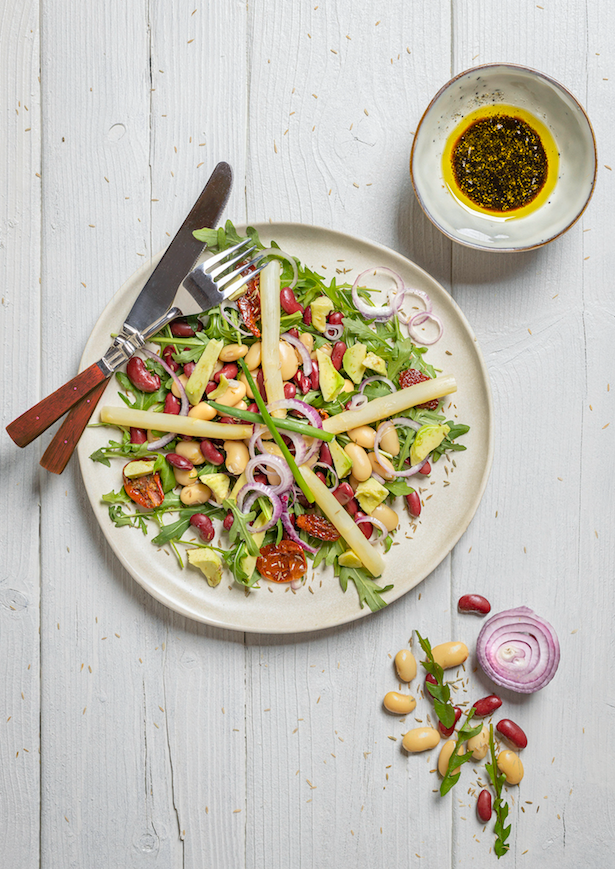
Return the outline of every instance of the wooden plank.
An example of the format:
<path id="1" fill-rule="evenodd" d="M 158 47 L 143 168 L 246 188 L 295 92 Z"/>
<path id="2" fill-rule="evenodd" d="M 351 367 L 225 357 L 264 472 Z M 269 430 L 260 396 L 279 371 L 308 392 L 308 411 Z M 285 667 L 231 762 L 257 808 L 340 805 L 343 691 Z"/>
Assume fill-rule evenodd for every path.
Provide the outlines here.
<path id="1" fill-rule="evenodd" d="M 0 572 L 0 657 L 4 663 L 0 694 L 0 835 L 5 865 L 30 867 L 39 864 L 40 801 L 39 730 L 40 703 L 39 606 L 39 583 L 40 579 L 38 449 L 19 450 L 3 431 L 5 426 L 40 397 L 40 203 L 41 141 L 38 2 L 6 5 L 0 20 L 0 115 L 3 120 L 3 134 L 0 144 L 0 243 L 1 319 L 0 367 L 4 384 L 0 455 L 6 511 L 1 534 L 3 568 Z"/>

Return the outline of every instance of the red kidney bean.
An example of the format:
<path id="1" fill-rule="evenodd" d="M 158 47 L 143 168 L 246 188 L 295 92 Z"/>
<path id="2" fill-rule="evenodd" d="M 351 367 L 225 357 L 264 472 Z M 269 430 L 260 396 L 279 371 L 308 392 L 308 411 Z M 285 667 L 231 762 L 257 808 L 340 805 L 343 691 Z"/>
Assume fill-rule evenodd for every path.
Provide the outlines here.
<path id="1" fill-rule="evenodd" d="M 209 381 L 205 389 L 205 394 L 208 395 L 212 392 L 217 388 L 217 384 L 213 381 Z"/>
<path id="2" fill-rule="evenodd" d="M 321 445 L 319 453 L 319 461 L 325 464 L 329 465 L 333 465 L 332 455 L 329 447 L 327 443 L 323 442 Z"/>
<path id="3" fill-rule="evenodd" d="M 314 361 L 312 361 L 312 366 L 311 373 L 309 378 L 311 387 L 313 390 L 317 390 L 319 387 L 319 369 L 318 364 Z"/>
<path id="4" fill-rule="evenodd" d="M 312 313 L 311 308 L 309 305 L 304 309 L 303 320 L 304 324 L 308 326 L 312 324 Z"/>
<path id="5" fill-rule="evenodd" d="M 130 427 L 130 442 L 134 444 L 144 444 L 147 440 L 147 433 L 145 429 Z"/>
<path id="6" fill-rule="evenodd" d="M 455 713 L 455 717 L 453 725 L 449 728 L 444 727 L 441 721 L 438 721 L 438 728 L 442 734 L 445 738 L 449 738 L 452 734 L 457 723 L 460 717 L 461 717 L 462 711 L 459 706 L 454 707 Z"/>
<path id="7" fill-rule="evenodd" d="M 251 412 L 256 413 L 260 413 L 258 406 L 255 402 L 251 402 L 253 403 L 250 403 L 247 409 Z"/>
<path id="8" fill-rule="evenodd" d="M 228 531 L 232 527 L 234 520 L 234 516 L 231 510 L 229 510 L 223 522 L 223 528 Z"/>
<path id="9" fill-rule="evenodd" d="M 156 374 L 149 371 L 146 367 L 142 359 L 134 355 L 127 363 L 126 372 L 129 379 L 136 388 L 146 393 L 151 393 L 155 392 L 159 389 L 161 384 L 160 377 Z"/>
<path id="10" fill-rule="evenodd" d="M 196 366 L 196 362 L 186 362 L 183 366 L 183 373 L 188 377 L 190 377 Z"/>
<path id="11" fill-rule="evenodd" d="M 227 425 L 243 424 L 241 420 L 228 416 L 224 416 L 215 421 Z"/>
<path id="12" fill-rule="evenodd" d="M 424 696 L 432 700 L 433 698 L 427 687 L 427 682 L 434 685 L 438 685 L 437 681 L 434 676 L 428 673 L 424 681 Z"/>
<path id="13" fill-rule="evenodd" d="M 254 478 L 255 482 L 265 485 L 268 485 L 268 481 L 267 477 L 264 473 L 260 472 L 256 472 L 255 474 L 254 472 Z"/>
<path id="14" fill-rule="evenodd" d="M 178 415 L 180 411 L 181 403 L 179 399 L 174 396 L 170 391 L 165 398 L 164 408 L 164 412 L 171 414 Z"/>
<path id="15" fill-rule="evenodd" d="M 359 511 L 359 505 L 357 501 L 354 497 L 354 490 L 353 493 L 353 497 L 344 505 L 346 510 L 349 514 L 354 517 Z"/>
<path id="16" fill-rule="evenodd" d="M 200 443 L 200 448 L 206 460 L 211 464 L 219 466 L 224 463 L 224 456 L 209 439 L 202 439 Z"/>
<path id="17" fill-rule="evenodd" d="M 473 708 L 475 709 L 474 718 L 483 718 L 489 716 L 498 708 L 502 705 L 502 699 L 494 694 L 480 699 L 473 704 Z"/>
<path id="18" fill-rule="evenodd" d="M 334 311 L 329 314 L 327 318 L 327 322 L 332 325 L 342 325 L 343 318 L 344 316 L 342 312 Z"/>
<path id="19" fill-rule="evenodd" d="M 369 522 L 362 522 L 357 526 L 368 540 L 373 532 L 373 525 Z M 361 519 L 368 519 L 369 517 L 364 513 L 360 510 L 358 510 L 354 516 L 355 524 Z"/>
<path id="20" fill-rule="evenodd" d="M 298 301 L 295 296 L 293 290 L 289 287 L 283 287 L 280 291 L 280 304 L 285 313 L 290 314 L 298 312 L 303 314 L 304 310 L 302 305 Z"/>
<path id="21" fill-rule="evenodd" d="M 405 496 L 409 511 L 411 515 L 416 517 L 420 516 L 421 510 L 421 506 L 420 497 L 416 491 Z"/>
<path id="22" fill-rule="evenodd" d="M 284 392 L 285 398 L 290 399 L 295 398 L 296 394 L 296 387 L 293 383 L 287 382 L 284 385 Z"/>
<path id="23" fill-rule="evenodd" d="M 418 472 L 422 475 L 426 476 L 430 474 L 431 472 L 431 466 L 429 462 L 427 461 Z"/>
<path id="24" fill-rule="evenodd" d="M 287 330 L 288 334 L 297 339 L 298 341 L 300 337 L 298 329 L 295 327 L 293 327 Z"/>
<path id="25" fill-rule="evenodd" d="M 264 383 L 264 377 L 263 373 L 260 368 L 257 373 L 256 380 L 257 385 L 263 401 L 267 402 L 267 395 Z"/>
<path id="26" fill-rule="evenodd" d="M 187 458 L 176 453 L 167 453 L 166 458 L 167 462 L 173 467 L 183 470 L 189 471 L 194 468 L 194 464 Z"/>
<path id="27" fill-rule="evenodd" d="M 341 482 L 333 492 L 334 496 L 342 506 L 347 506 L 350 501 L 354 499 L 354 493 L 350 484 L 346 482 Z"/>
<path id="28" fill-rule="evenodd" d="M 326 485 L 326 479 L 325 475 L 322 471 L 318 470 L 316 472 L 315 470 L 315 475 L 319 478 L 324 485 Z"/>
<path id="29" fill-rule="evenodd" d="M 481 615 L 485 615 L 490 612 L 491 606 L 488 600 L 483 596 L 476 594 L 466 594 L 459 598 L 458 603 L 458 611 L 464 613 L 473 613 Z"/>
<path id="30" fill-rule="evenodd" d="M 214 373 L 213 378 L 214 382 L 219 384 L 221 376 L 224 375 L 227 380 L 235 379 L 238 373 L 238 365 L 233 362 L 230 362 L 223 365 L 223 366 L 218 372 Z"/>
<path id="31" fill-rule="evenodd" d="M 339 371 L 342 365 L 343 357 L 347 349 L 347 345 L 343 341 L 339 341 L 334 344 L 331 356 L 331 361 L 335 369 Z"/>
<path id="32" fill-rule="evenodd" d="M 524 731 L 515 723 L 509 719 L 503 719 L 496 724 L 496 729 L 499 733 L 516 747 L 519 749 L 524 749 L 527 745 L 527 737 Z"/>
<path id="33" fill-rule="evenodd" d="M 190 525 L 196 528 L 205 543 L 209 543 L 215 537 L 215 532 L 213 524 L 210 518 L 204 514 L 200 513 L 195 513 L 190 518 Z"/>
<path id="34" fill-rule="evenodd" d="M 477 801 L 476 809 L 478 818 L 484 823 L 486 823 L 491 819 L 492 813 L 492 799 L 491 794 L 488 789 L 483 789 L 479 794 Z"/>
<path id="35" fill-rule="evenodd" d="M 311 378 L 299 372 L 297 377 L 299 389 L 303 395 L 310 391 L 311 387 Z"/>
<path id="36" fill-rule="evenodd" d="M 191 326 L 189 324 L 185 318 L 179 318 L 171 322 L 170 326 L 171 332 L 174 337 L 178 337 L 185 338 L 194 337 L 195 333 Z"/>
<path id="37" fill-rule="evenodd" d="M 181 366 L 172 358 L 177 351 L 173 345 L 169 345 L 165 347 L 162 353 L 162 357 L 165 362 L 172 371 L 177 372 Z"/>

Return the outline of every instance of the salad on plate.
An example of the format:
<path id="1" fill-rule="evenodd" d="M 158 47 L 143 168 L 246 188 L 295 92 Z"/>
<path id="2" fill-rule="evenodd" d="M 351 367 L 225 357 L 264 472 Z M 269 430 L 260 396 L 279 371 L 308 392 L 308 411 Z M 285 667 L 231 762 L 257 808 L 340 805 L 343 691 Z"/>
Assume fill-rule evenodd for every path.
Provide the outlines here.
<path id="1" fill-rule="evenodd" d="M 465 450 L 457 441 L 470 428 L 444 416 L 441 399 L 457 390 L 455 379 L 427 362 L 427 346 L 440 338 L 444 328 L 425 291 L 409 288 L 392 269 L 375 267 L 361 273 L 352 285 L 325 279 L 275 244 L 265 249 L 255 229 L 246 232 L 268 264 L 235 298 L 203 314 L 177 319 L 158 334 L 117 376 L 123 406 L 102 408 L 101 423 L 118 427 L 118 434 L 89 457 L 110 467 L 112 459 L 123 462 L 113 490 L 102 496 L 115 527 L 128 526 L 150 535 L 153 545 L 174 551 L 180 569 L 189 565 L 200 570 L 213 589 L 225 573 L 249 591 L 264 587 L 262 582 L 288 583 L 295 592 L 305 585 L 309 566 L 330 565 L 344 592 L 353 581 L 361 604 L 376 610 L 386 605 L 386 556 L 401 528 L 417 522 L 423 508 L 416 480 L 424 480 L 444 452 Z M 224 250 L 243 240 L 229 220 L 224 228 L 196 232 L 211 252 Z"/>

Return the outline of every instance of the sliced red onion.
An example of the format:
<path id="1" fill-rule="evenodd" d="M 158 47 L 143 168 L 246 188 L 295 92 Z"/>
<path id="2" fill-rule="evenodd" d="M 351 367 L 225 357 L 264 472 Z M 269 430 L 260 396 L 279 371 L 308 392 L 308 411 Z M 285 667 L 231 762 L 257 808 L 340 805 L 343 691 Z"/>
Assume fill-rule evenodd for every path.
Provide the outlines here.
<path id="1" fill-rule="evenodd" d="M 162 357 L 161 357 L 144 347 L 140 349 L 144 355 L 158 362 L 171 377 L 178 388 L 181 402 L 180 407 L 179 416 L 187 416 L 189 408 L 189 401 L 183 384 L 177 375 Z M 160 438 L 150 443 L 147 448 L 149 451 L 161 449 L 166 446 L 177 437 L 177 433 L 170 432 L 165 434 Z"/>
<path id="2" fill-rule="evenodd" d="M 353 396 L 348 405 L 348 410 L 359 410 L 364 407 L 368 403 L 369 399 L 364 394 L 358 393 Z"/>
<path id="3" fill-rule="evenodd" d="M 402 278 L 397 273 L 390 269 L 385 267 L 376 267 L 364 271 L 357 277 L 352 287 L 352 297 L 355 308 L 367 319 L 383 322 L 388 320 L 400 310 L 404 297 L 404 286 Z M 357 291 L 359 286 L 365 286 L 360 282 L 368 275 L 373 275 L 383 274 L 392 278 L 396 285 L 398 292 L 396 296 L 392 299 L 389 305 L 380 307 L 371 307 L 365 301 L 360 298 Z"/>
<path id="4" fill-rule="evenodd" d="M 274 486 L 270 486 L 270 489 L 273 494 L 280 494 L 289 489 L 293 482 L 293 476 L 287 464 L 281 457 L 264 452 L 248 461 L 245 469 L 246 479 L 251 486 L 264 484 L 256 484 L 254 477 L 254 469 L 258 467 L 267 467 L 276 473 L 280 478 L 281 482 Z M 244 487 L 239 491 L 243 491 Z"/>
<path id="5" fill-rule="evenodd" d="M 367 515 L 355 521 L 357 525 L 365 523 L 369 523 L 376 527 L 382 532 L 382 536 L 379 538 L 375 538 L 372 540 L 373 535 L 374 534 L 370 535 L 369 542 L 373 545 L 380 539 L 382 539 L 387 536 L 388 530 L 382 521 L 370 515 Z"/>
<path id="6" fill-rule="evenodd" d="M 339 478 L 337 473 L 335 469 L 332 465 L 322 462 L 315 462 L 312 468 L 312 470 L 317 467 L 325 468 L 324 469 L 333 475 L 335 482 L 333 486 L 329 487 L 331 491 L 336 488 L 339 484 Z"/>
<path id="7" fill-rule="evenodd" d="M 477 640 L 477 658 L 484 672 L 498 685 L 520 693 L 532 693 L 542 688 L 551 681 L 558 667 L 560 659 L 560 649 L 557 635 L 550 624 L 527 607 L 522 606 L 501 612 L 493 616 L 483 625 Z"/>
<path id="8" fill-rule="evenodd" d="M 406 287 L 404 291 L 404 295 L 410 294 L 420 297 L 425 306 L 425 311 L 407 315 L 400 311 L 398 315 L 401 322 L 407 325 L 411 319 L 421 316 L 424 319 L 417 320 L 414 325 L 420 325 L 420 323 L 427 319 L 426 315 L 430 314 L 433 308 L 431 300 L 428 294 L 421 290 L 413 289 Z"/>
<path id="9" fill-rule="evenodd" d="M 267 410 L 271 412 L 271 410 L 282 409 L 294 410 L 304 415 L 309 421 L 310 425 L 317 428 L 322 429 L 322 419 L 317 410 L 310 405 L 298 399 L 284 399 L 276 401 L 267 405 Z"/>
<path id="10" fill-rule="evenodd" d="M 392 393 L 396 392 L 397 388 L 393 382 L 385 376 L 379 375 L 373 375 L 363 380 L 359 388 L 359 392 L 363 395 L 364 388 L 370 383 L 377 381 L 381 381 L 387 384 L 391 390 Z"/>
<path id="11" fill-rule="evenodd" d="M 418 312 L 410 318 L 407 324 L 409 336 L 417 343 L 426 346 L 435 344 L 442 336 L 444 332 L 444 328 L 441 320 L 438 315 L 431 312 Z M 419 325 L 429 319 L 433 321 L 438 327 L 439 331 L 437 337 L 427 340 L 419 335 L 414 328 L 415 325 Z"/>
<path id="12" fill-rule="evenodd" d="M 288 254 L 278 248 L 269 247 L 259 252 L 259 257 L 266 257 L 271 256 L 286 259 L 290 264 L 293 270 L 293 281 L 288 285 L 290 289 L 293 289 L 296 285 L 298 281 L 298 270 L 295 259 Z"/>
<path id="13" fill-rule="evenodd" d="M 266 425 L 255 424 L 253 428 L 253 432 L 250 438 L 248 447 L 250 456 L 252 459 L 257 455 L 255 450 L 256 446 L 261 452 L 265 452 L 261 439 L 262 435 L 269 431 Z"/>
<path id="14" fill-rule="evenodd" d="M 381 463 L 381 455 L 379 446 L 382 438 L 390 426 L 401 425 L 407 426 L 417 431 L 421 428 L 420 424 L 409 418 L 393 418 L 382 423 L 377 429 L 374 444 L 374 452 L 379 463 Z M 429 456 L 422 461 L 403 471 L 395 471 L 396 477 L 408 477 L 418 473 L 427 462 L 429 458 Z"/>
<path id="15" fill-rule="evenodd" d="M 328 340 L 332 341 L 336 341 L 340 339 L 342 335 L 345 327 L 341 324 L 328 324 L 323 334 Z"/>
<path id="16" fill-rule="evenodd" d="M 372 471 L 371 477 L 376 480 L 376 481 L 382 485 L 384 485 L 386 481 L 385 480 L 385 479 L 376 473 Z"/>
<path id="17" fill-rule="evenodd" d="M 281 501 L 278 495 L 273 491 L 273 487 L 258 483 L 249 483 L 242 487 L 237 494 L 237 505 L 243 513 L 249 513 L 251 506 L 257 498 L 264 495 L 270 500 L 272 507 L 272 516 L 265 524 L 258 528 L 254 528 L 253 523 L 246 526 L 251 533 L 256 533 L 265 532 L 275 525 L 280 518 L 283 510 Z"/>
<path id="18" fill-rule="evenodd" d="M 315 555 L 318 551 L 318 547 L 313 547 L 301 539 L 295 528 L 288 512 L 288 500 L 287 496 L 283 496 L 282 499 L 283 510 L 281 518 L 284 529 L 289 538 L 299 545 L 305 550 Z"/>
<path id="19" fill-rule="evenodd" d="M 305 376 L 310 376 L 312 369 L 312 361 L 308 350 L 305 344 L 286 331 L 285 333 L 281 334 L 280 338 L 290 344 L 295 348 L 296 348 L 301 356 L 303 367 L 303 372 Z"/>
<path id="20" fill-rule="evenodd" d="M 229 316 L 227 314 L 225 309 L 229 308 L 238 312 L 236 305 L 228 300 L 220 302 L 219 308 L 221 316 L 230 327 L 244 337 L 253 337 L 253 333 L 245 329 L 240 325 L 233 323 Z"/>

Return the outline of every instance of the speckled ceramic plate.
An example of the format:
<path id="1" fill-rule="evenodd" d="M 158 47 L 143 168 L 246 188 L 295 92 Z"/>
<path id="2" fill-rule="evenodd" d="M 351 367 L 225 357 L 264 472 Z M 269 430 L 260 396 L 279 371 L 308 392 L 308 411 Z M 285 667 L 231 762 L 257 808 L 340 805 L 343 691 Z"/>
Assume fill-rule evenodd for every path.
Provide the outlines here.
<path id="1" fill-rule="evenodd" d="M 273 240 L 329 280 L 335 276 L 351 283 L 359 272 L 374 265 L 387 266 L 401 274 L 406 284 L 428 292 L 445 326 L 444 337 L 428 351 L 428 360 L 438 368 L 457 377 L 458 392 L 444 401 L 447 415 L 472 426 L 464 441 L 468 450 L 455 454 L 456 468 L 449 464 L 447 477 L 444 472 L 444 459 L 437 463 L 430 478 L 420 478 L 426 500 L 420 522 L 412 532 L 405 505 L 399 502 L 400 527 L 395 544 L 387 555 L 382 584 L 394 583 L 394 588 L 384 596 L 389 603 L 401 596 L 430 574 L 459 540 L 475 513 L 487 481 L 493 454 L 493 419 L 490 389 L 486 369 L 473 331 L 458 306 L 440 284 L 412 262 L 382 246 L 322 228 L 297 224 L 257 224 L 262 241 Z M 299 592 L 265 581 L 248 594 L 227 575 L 216 589 L 209 587 L 198 570 L 190 566 L 180 570 L 173 554 L 153 546 L 150 539 L 131 527 L 116 528 L 110 521 L 107 506 L 100 501 L 102 494 L 121 487 L 122 460 L 113 460 L 111 469 L 88 458 L 114 434 L 112 428 L 88 427 L 77 447 L 84 482 L 96 517 L 112 549 L 130 574 L 155 598 L 180 614 L 218 627 L 260 633 L 294 633 L 339 625 L 371 614 L 367 606 L 362 610 L 352 582 L 345 594 L 330 569 L 309 570 L 307 583 Z M 89 340 L 81 362 L 82 369 L 99 358 L 109 344 L 109 335 L 117 330 L 159 258 L 133 275 L 121 288 L 100 317 Z M 111 381 L 100 404 L 120 404 L 116 382 Z M 185 314 L 195 310 L 191 297 L 181 289 L 176 301 Z"/>
<path id="2" fill-rule="evenodd" d="M 568 90 L 544 74 L 528 68 L 511 64 L 490 64 L 467 70 L 447 83 L 435 96 L 422 117 L 413 141 L 410 168 L 415 193 L 426 215 L 448 238 L 475 249 L 509 252 L 527 250 L 544 245 L 570 228 L 582 214 L 592 194 L 595 182 L 597 161 L 594 136 L 587 114 Z M 544 124 L 552 135 L 559 153 L 559 170 L 554 189 L 540 208 L 524 216 L 500 216 L 488 215 L 466 206 L 450 192 L 443 177 L 442 156 L 449 136 L 468 114 L 490 104 L 505 104 L 524 110 Z"/>

